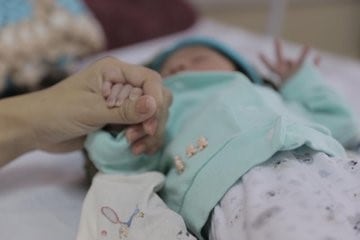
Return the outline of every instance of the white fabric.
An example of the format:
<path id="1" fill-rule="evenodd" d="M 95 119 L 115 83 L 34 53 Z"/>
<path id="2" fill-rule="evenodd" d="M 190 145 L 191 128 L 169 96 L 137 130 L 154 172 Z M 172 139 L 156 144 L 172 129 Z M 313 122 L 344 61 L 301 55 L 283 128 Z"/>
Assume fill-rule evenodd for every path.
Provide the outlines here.
<path id="1" fill-rule="evenodd" d="M 55 240 L 74 239 L 76 235 L 82 203 L 87 189 L 84 182 L 83 157 L 81 153 L 77 152 L 66 154 L 49 154 L 37 151 L 24 155 L 12 163 L 0 169 L 0 239 L 13 240 L 27 239 L 29 240 L 48 239 Z"/>
<path id="2" fill-rule="evenodd" d="M 330 158 L 323 153 L 315 153 L 310 150 L 298 151 L 277 153 L 272 159 L 263 164 L 252 169 L 237 182 L 226 194 L 215 208 L 213 212 L 209 237 L 210 240 L 266 240 L 304 240 L 333 240 L 337 239 L 356 240 L 360 239 L 360 159 L 340 159 Z"/>
<path id="3" fill-rule="evenodd" d="M 79 152 L 68 154 L 54 155 L 36 151 L 22 157 L 0 170 L 0 239 L 14 240 L 25 239 L 43 239 L 62 240 L 75 238 L 80 216 L 81 205 L 87 190 L 84 183 L 83 158 Z M 213 36 L 220 40 L 224 41 L 237 49 L 263 72 L 267 73 L 258 61 L 258 53 L 262 50 L 272 55 L 272 39 L 237 28 L 222 24 L 206 19 L 202 19 L 192 28 L 184 32 L 165 37 L 152 40 L 102 54 L 88 60 L 92 61 L 105 55 L 114 56 L 133 63 L 142 63 L 150 58 L 162 48 L 173 43 L 175 39 L 191 35 L 202 35 Z M 322 53 L 322 62 L 320 66 L 320 70 L 331 85 L 335 87 L 348 100 L 360 116 L 360 97 L 358 93 L 360 88 L 360 65 L 359 61 L 325 53 Z M 284 53 L 297 54 L 298 46 L 287 44 Z"/>
<path id="4" fill-rule="evenodd" d="M 106 239 L 113 240 L 117 239 L 136 240 L 158 240 L 162 239 L 171 240 L 194 240 L 195 238 L 187 232 L 185 224 L 181 216 L 169 209 L 163 201 L 158 197 L 156 193 L 164 184 L 164 177 L 161 173 L 153 172 L 134 175 L 129 176 L 97 174 L 94 179 L 91 187 L 88 192 L 84 202 L 77 240 L 89 240 Z"/>

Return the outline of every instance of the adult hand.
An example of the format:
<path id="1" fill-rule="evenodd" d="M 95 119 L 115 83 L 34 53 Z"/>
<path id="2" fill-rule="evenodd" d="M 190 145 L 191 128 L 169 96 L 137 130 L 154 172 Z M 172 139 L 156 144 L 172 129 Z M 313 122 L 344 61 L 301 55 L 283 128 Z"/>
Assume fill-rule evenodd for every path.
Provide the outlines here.
<path id="1" fill-rule="evenodd" d="M 13 158 L 24 152 L 37 148 L 49 148 L 53 150 L 72 150 L 81 147 L 85 135 L 104 126 L 109 123 L 116 124 L 136 124 L 136 129 L 142 128 L 146 135 L 134 143 L 140 144 L 142 152 L 151 151 L 161 142 L 171 98 L 168 91 L 163 88 L 160 75 L 153 71 L 143 67 L 128 64 L 113 58 L 105 58 L 54 86 L 45 90 L 0 101 L 0 127 L 4 137 L 0 142 L 0 146 L 3 159 Z M 143 95 L 135 100 L 126 99 L 119 108 L 108 108 L 101 92 L 103 81 L 127 83 L 143 89 Z M 9 154 L 3 152 L 5 148 L 9 149 Z"/>
<path id="2" fill-rule="evenodd" d="M 140 66 L 127 64 L 112 58 L 107 58 L 96 63 L 88 69 L 73 77 L 71 82 L 64 81 L 63 84 L 67 89 L 65 92 L 78 89 L 85 87 L 91 90 L 92 96 L 85 96 L 85 91 L 82 99 L 73 101 L 86 103 L 86 105 L 72 109 L 73 114 L 75 114 L 79 124 L 68 126 L 69 128 L 76 127 L 69 132 L 75 133 L 79 131 L 80 138 L 75 139 L 71 138 L 69 142 L 58 144 L 57 147 L 61 147 L 76 146 L 75 141 L 82 145 L 82 139 L 81 135 L 88 133 L 103 126 L 107 123 L 128 125 L 132 124 L 127 131 L 128 140 L 132 145 L 133 152 L 137 154 L 144 153 L 154 153 L 162 145 L 165 126 L 168 116 L 168 110 L 171 103 L 171 95 L 169 91 L 162 86 L 161 76 L 156 72 Z M 131 101 L 131 98 L 126 100 L 117 108 L 105 108 L 105 101 L 100 93 L 105 89 L 101 85 L 109 82 L 127 84 L 143 89 L 143 95 L 136 99 L 136 101 Z M 73 95 L 80 95 L 74 92 Z M 66 106 L 63 103 L 59 106 Z"/>
<path id="3" fill-rule="evenodd" d="M 157 108 L 157 111 L 154 116 L 149 119 L 142 124 L 134 125 L 127 128 L 126 133 L 126 137 L 128 141 L 132 146 L 132 152 L 135 154 L 139 154 L 143 153 L 150 154 L 154 154 L 163 144 L 164 137 L 166 124 L 168 117 L 169 111 L 169 107 L 172 102 L 172 96 L 169 90 L 163 88 L 162 91 L 163 100 L 164 104 L 160 107 Z"/>
<path id="4" fill-rule="evenodd" d="M 138 125 L 132 125 L 126 129 L 126 137 L 128 141 L 132 146 L 132 150 L 134 154 L 146 153 L 147 154 L 153 154 L 162 146 L 165 128 L 165 124 L 168 116 L 168 107 L 160 109 L 160 107 L 157 112 L 153 117 Z M 103 94 L 106 99 L 108 107 L 117 107 L 121 106 L 123 101 L 128 98 L 134 100 L 145 94 L 141 88 L 133 86 L 129 84 L 125 84 L 110 82 L 106 81 L 103 86 Z M 106 130 L 115 133 L 117 133 L 124 130 L 124 125 L 109 124 L 111 125 L 106 126 Z M 165 102 L 169 104 L 171 103 L 172 97 L 170 93 L 167 89 L 163 88 L 163 94 Z"/>

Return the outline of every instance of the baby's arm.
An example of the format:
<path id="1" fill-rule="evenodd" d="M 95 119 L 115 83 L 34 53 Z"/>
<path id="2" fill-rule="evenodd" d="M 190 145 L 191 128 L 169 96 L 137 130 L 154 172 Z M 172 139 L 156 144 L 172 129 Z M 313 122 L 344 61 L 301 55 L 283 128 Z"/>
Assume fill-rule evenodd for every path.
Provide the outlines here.
<path id="1" fill-rule="evenodd" d="M 304 62 L 308 56 L 309 50 L 308 46 L 303 48 L 298 58 L 294 60 L 287 59 L 283 55 L 281 41 L 275 40 L 275 47 L 277 59 L 276 63 L 272 63 L 263 55 L 260 56 L 265 65 L 274 73 L 278 75 L 280 79 L 279 91 L 283 98 L 289 105 L 293 109 L 315 122 L 325 126 L 331 131 L 333 136 L 346 147 L 351 147 L 360 141 L 360 131 L 359 124 L 354 114 L 350 108 L 334 90 L 323 81 L 321 76 L 313 64 L 318 65 L 320 61 L 319 57 L 315 58 L 314 64 Z"/>
<path id="2" fill-rule="evenodd" d="M 313 121 L 327 127 L 331 132 L 334 138 L 338 140 L 344 147 L 351 148 L 357 145 L 360 140 L 360 131 L 358 119 L 356 118 L 354 113 L 347 103 L 343 100 L 341 96 L 324 81 L 317 69 L 310 64 L 305 64 L 302 68 L 281 87 L 280 92 L 284 99 L 288 104 L 291 107 Z"/>

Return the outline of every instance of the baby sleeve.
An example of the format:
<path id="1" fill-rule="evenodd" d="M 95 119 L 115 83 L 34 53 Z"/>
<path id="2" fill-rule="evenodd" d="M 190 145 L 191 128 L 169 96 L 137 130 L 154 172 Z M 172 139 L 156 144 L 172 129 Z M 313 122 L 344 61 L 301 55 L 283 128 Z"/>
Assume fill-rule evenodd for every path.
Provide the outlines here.
<path id="1" fill-rule="evenodd" d="M 128 143 L 125 137 L 124 131 L 120 133 L 114 138 L 110 133 L 103 131 L 98 131 L 88 135 L 88 136 L 85 142 L 85 147 L 88 152 L 89 158 L 100 171 L 104 173 L 122 173 L 126 174 L 139 173 L 148 171 L 157 170 L 161 153 L 161 150 L 156 154 L 152 156 L 138 155 L 134 155 L 131 151 Z"/>
<path id="2" fill-rule="evenodd" d="M 339 141 L 344 147 L 352 147 L 357 145 L 360 141 L 360 134 L 359 123 L 348 104 L 326 83 L 322 80 L 320 73 L 310 64 L 305 64 L 292 78 L 291 77 L 280 90 L 281 94 L 290 107 L 294 109 L 301 114 L 315 122 L 321 124 L 326 127 L 331 131 L 333 137 Z"/>

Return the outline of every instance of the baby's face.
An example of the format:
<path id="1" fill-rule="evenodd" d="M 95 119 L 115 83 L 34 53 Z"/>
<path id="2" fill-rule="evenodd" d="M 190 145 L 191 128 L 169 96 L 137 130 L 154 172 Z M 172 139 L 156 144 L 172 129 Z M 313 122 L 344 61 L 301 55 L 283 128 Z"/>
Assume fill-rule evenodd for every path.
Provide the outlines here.
<path id="1" fill-rule="evenodd" d="M 217 71 L 215 70 L 224 71 L 235 71 L 236 69 L 235 65 L 229 60 L 225 57 L 216 51 L 206 47 L 202 46 L 190 46 L 179 50 L 172 54 L 165 62 L 160 70 L 160 73 L 164 78 L 182 71 Z"/>

